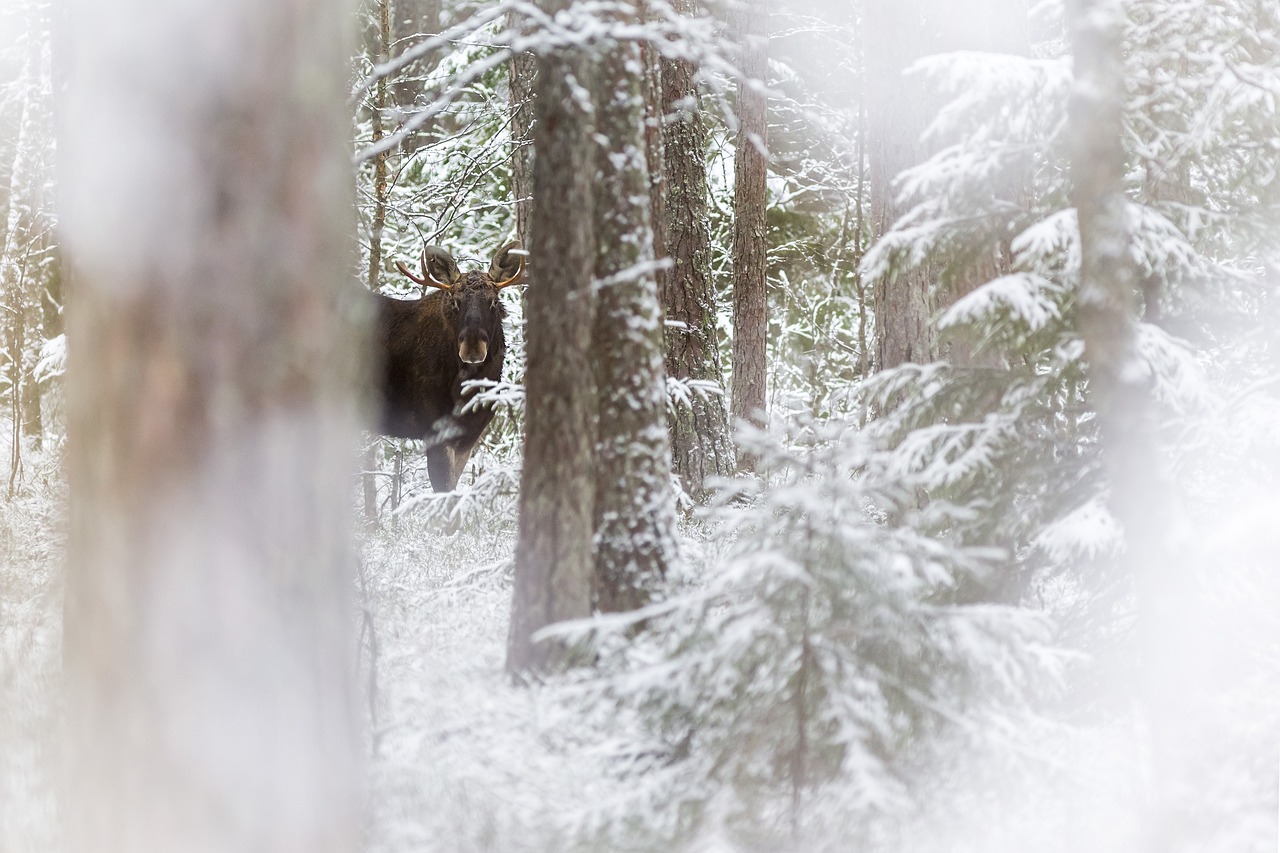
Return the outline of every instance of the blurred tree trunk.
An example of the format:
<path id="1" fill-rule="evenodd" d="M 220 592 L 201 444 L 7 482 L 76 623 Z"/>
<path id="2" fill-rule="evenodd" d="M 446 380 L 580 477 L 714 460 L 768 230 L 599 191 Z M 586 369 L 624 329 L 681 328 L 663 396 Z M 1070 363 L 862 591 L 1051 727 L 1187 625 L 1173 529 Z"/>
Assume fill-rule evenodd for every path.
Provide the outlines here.
<path id="1" fill-rule="evenodd" d="M 864 3 L 863 35 L 868 113 L 868 155 L 871 189 L 871 225 L 874 240 L 883 236 L 903 212 L 895 200 L 893 181 L 902 170 L 920 163 L 924 153 L 919 139 L 928 118 L 921 81 L 904 77 L 903 72 L 912 62 L 932 51 L 926 13 L 930 0 Z M 929 322 L 931 309 L 929 288 L 930 274 L 926 264 L 908 271 L 896 271 L 879 279 L 875 285 L 876 367 L 881 370 L 909 362 L 925 362 L 932 358 L 935 343 Z"/>
<path id="2" fill-rule="evenodd" d="M 1193 614 L 1196 604 L 1185 566 L 1180 562 L 1174 538 L 1177 528 L 1172 486 L 1164 475 L 1147 366 L 1137 352 L 1136 325 L 1141 285 L 1127 220 L 1123 110 L 1126 98 L 1121 36 L 1124 15 L 1117 0 L 1073 0 L 1067 4 L 1076 75 L 1069 108 L 1072 196 L 1079 222 L 1081 261 L 1077 322 L 1085 347 L 1090 402 L 1097 413 L 1102 453 L 1110 488 L 1110 507 L 1125 532 L 1124 562 L 1132 576 L 1137 596 L 1137 630 L 1141 651 L 1142 693 L 1151 733 L 1153 795 L 1145 848 L 1151 852 L 1172 850 L 1189 835 L 1188 810 L 1173 787 L 1190 772 L 1178 764 L 1194 728 L 1195 689 L 1211 679 L 1194 671 L 1199 659 Z"/>
<path id="3" fill-rule="evenodd" d="M 716 327 L 716 296 L 710 268 L 710 245 L 706 151 L 708 140 L 706 124 L 699 105 L 695 65 L 686 59 L 662 59 L 662 105 L 666 121 L 664 129 L 664 173 L 667 249 L 674 264 L 666 278 L 663 300 L 667 323 L 666 366 L 668 376 L 713 384 L 721 393 L 695 394 L 691 405 L 678 405 L 671 419 L 674 467 L 686 491 L 697 500 L 706 494 L 706 478 L 727 475 L 733 471 L 735 462 L 730 437 Z M 671 5 L 680 14 L 689 15 L 697 11 L 693 0 L 677 0 Z"/>
<path id="4" fill-rule="evenodd" d="M 399 22 L 395 27 L 396 31 L 406 37 L 421 33 L 437 34 L 441 27 L 444 8 L 443 0 L 400 0 L 397 4 Z"/>
<path id="5" fill-rule="evenodd" d="M 585 51 L 575 46 L 546 52 L 538 58 L 535 104 L 531 270 L 536 279 L 527 291 L 526 429 L 515 565 L 513 608 L 508 645 L 507 670 L 518 677 L 527 672 L 556 668 L 569 662 L 569 650 L 554 642 L 534 642 L 533 634 L 550 624 L 591 614 L 593 499 L 593 462 L 595 391 L 589 350 L 594 316 L 592 285 L 595 249 L 591 215 L 594 166 L 591 107 L 574 94 L 590 78 L 592 70 Z M 549 16 L 571 7 L 573 0 L 544 0 L 542 7 Z"/>
<path id="6" fill-rule="evenodd" d="M 652 268 L 654 259 L 649 205 L 650 178 L 646 155 L 646 78 L 633 71 L 643 63 L 640 46 L 633 42 L 606 42 L 593 84 L 598 134 L 609 142 L 596 148 L 597 176 L 595 192 L 596 278 L 600 283 L 593 346 L 599 410 L 596 471 L 594 601 L 600 612 L 634 610 L 647 604 L 674 557 L 676 515 L 671 479 L 671 453 L 667 429 L 661 305 Z"/>
<path id="7" fill-rule="evenodd" d="M 389 26 L 389 36 L 384 28 L 382 0 L 375 0 L 376 32 L 366 32 L 366 42 L 378 45 L 370 54 L 384 54 L 378 61 L 385 61 L 399 54 L 403 49 L 441 31 L 443 7 L 441 0 L 388 0 L 387 19 L 385 26 Z M 391 76 L 387 83 L 390 104 L 396 106 L 399 116 L 420 109 L 425 87 L 424 80 L 436 67 L 446 53 L 446 49 L 436 49 L 429 52 L 408 67 Z M 410 132 L 401 142 L 399 148 L 404 151 L 414 152 L 431 143 L 441 117 L 437 116 Z M 396 128 L 388 126 L 383 129 L 392 133 Z"/>
<path id="8" fill-rule="evenodd" d="M 766 292 L 767 251 L 766 230 L 767 180 L 767 98 L 764 90 L 767 80 L 768 10 L 766 0 L 747 0 L 735 14 L 736 41 L 741 45 L 739 65 L 742 75 L 737 86 L 737 116 L 739 124 L 735 147 L 733 280 L 732 417 L 763 426 L 767 425 L 766 402 L 767 297 Z"/>
<path id="9" fill-rule="evenodd" d="M 360 845 L 352 683 L 350 493 L 363 348 L 352 322 L 361 291 L 352 275 L 350 120 L 344 105 L 351 11 L 341 5 L 239 0 L 213 4 L 72 0 L 61 47 L 69 83 L 60 117 L 61 222 L 75 290 L 68 319 L 70 524 L 64 647 L 71 766 L 67 849 L 88 851 L 354 851 Z"/>

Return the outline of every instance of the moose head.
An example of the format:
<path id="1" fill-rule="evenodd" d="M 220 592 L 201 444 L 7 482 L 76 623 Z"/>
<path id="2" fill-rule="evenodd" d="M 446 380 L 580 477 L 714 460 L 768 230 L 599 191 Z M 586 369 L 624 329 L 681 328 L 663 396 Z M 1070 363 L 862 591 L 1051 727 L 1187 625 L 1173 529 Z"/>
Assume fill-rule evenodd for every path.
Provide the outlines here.
<path id="1" fill-rule="evenodd" d="M 381 409 L 378 428 L 386 435 L 425 440 L 429 475 L 435 491 L 453 490 L 475 445 L 493 417 L 492 408 L 479 406 L 463 411 L 472 391 L 463 387 L 470 380 L 499 380 L 506 348 L 502 322 L 506 312 L 499 299 L 500 291 L 522 281 L 526 258 L 519 242 L 508 243 L 496 253 L 487 271 L 461 272 L 452 255 L 439 246 L 425 246 L 420 257 L 420 276 L 397 261 L 401 273 L 431 292 L 416 300 L 400 300 L 377 294 L 376 350 L 381 362 Z"/>
<path id="2" fill-rule="evenodd" d="M 501 335 L 501 322 L 506 313 L 498 298 L 498 290 L 519 283 L 523 276 L 525 255 L 518 241 L 513 241 L 501 249 L 494 257 L 487 272 L 474 271 L 463 274 L 451 255 L 439 246 L 425 246 L 420 257 L 421 276 L 415 275 L 400 261 L 396 265 L 405 276 L 422 286 L 440 289 L 445 295 L 442 314 L 449 328 L 457 330 L 458 359 L 467 364 L 481 364 L 487 359 L 490 341 Z"/>

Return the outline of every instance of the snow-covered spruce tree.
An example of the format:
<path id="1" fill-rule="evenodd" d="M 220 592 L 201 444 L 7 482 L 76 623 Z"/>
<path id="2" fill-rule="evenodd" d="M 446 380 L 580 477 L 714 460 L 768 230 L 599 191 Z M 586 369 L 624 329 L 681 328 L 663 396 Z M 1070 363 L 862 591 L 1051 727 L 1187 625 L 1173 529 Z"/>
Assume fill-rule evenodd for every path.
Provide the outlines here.
<path id="1" fill-rule="evenodd" d="M 686 838 L 702 833 L 722 834 L 771 849 L 790 835 L 800 850 L 838 836 L 844 845 L 869 840 L 886 827 L 884 819 L 910 812 L 918 778 L 945 737 L 979 735 L 995 716 L 1018 714 L 1033 675 L 1043 673 L 1047 624 L 1029 611 L 999 605 L 957 603 L 957 590 L 988 577 L 1000 554 L 959 544 L 929 532 L 954 527 L 969 510 L 937 501 L 917 511 L 915 478 L 903 478 L 890 454 L 881 453 L 853 428 L 816 423 L 784 441 L 758 432 L 746 438 L 768 487 L 753 479 L 721 493 L 716 511 L 729 549 L 698 584 L 646 613 L 651 633 L 605 660 L 608 674 L 584 688 L 610 708 L 614 733 L 629 721 L 643 733 L 631 744 L 626 770 L 636 774 L 635 799 L 600 806 L 596 832 L 626 833 L 625 813 L 644 814 L 654 832 Z"/>
<path id="2" fill-rule="evenodd" d="M 926 60 L 923 67 L 931 71 L 943 63 L 952 76 L 931 82 L 953 101 L 935 117 L 929 137 L 940 150 L 922 166 L 905 171 L 899 188 L 909 210 L 864 258 L 863 274 L 873 281 L 928 262 L 938 291 L 951 294 L 994 256 L 1012 255 L 1013 271 L 956 302 L 942 318 L 941 326 L 979 326 L 965 337 L 976 342 L 968 364 L 909 364 L 879 373 L 863 390 L 878 419 L 874 429 L 898 450 L 896 463 L 904 474 L 918 475 L 929 496 L 960 501 L 977 510 L 963 526 L 966 541 L 1002 546 L 1016 559 L 1049 519 L 1083 503 L 1079 479 L 1086 474 L 1075 464 L 1084 428 L 1078 341 L 1066 320 L 1069 283 L 1058 274 L 1074 265 L 1073 217 L 1060 211 L 1067 204 L 1060 136 L 1070 75 L 1064 61 L 957 53 L 949 60 Z M 972 593 L 1017 599 L 1021 578 L 1004 572 L 993 588 Z"/>
<path id="3" fill-rule="evenodd" d="M 1065 161 L 1066 98 L 1072 75 L 1057 42 L 1037 46 L 1050 59 L 958 53 L 924 60 L 915 69 L 951 100 L 927 131 L 939 150 L 928 162 L 903 174 L 899 190 L 912 207 L 867 256 L 863 271 L 872 278 L 928 261 L 942 293 L 997 254 L 1008 272 L 979 286 L 937 316 L 943 329 L 964 326 L 979 358 L 972 364 L 909 365 L 877 376 L 865 389 L 880 416 L 876 429 L 897 447 L 902 470 L 921 474 L 929 495 L 983 509 L 957 533 L 969 541 L 1002 545 L 1020 568 L 1092 558 L 1113 546 L 1102 506 L 1106 487 L 1098 464 L 1092 416 L 1084 398 L 1083 344 L 1074 326 L 1080 250 Z M 1128 4 L 1125 71 L 1133 79 L 1124 115 L 1129 163 L 1125 186 L 1135 253 L 1146 296 L 1145 317 L 1137 329 L 1138 353 L 1166 415 L 1204 411 L 1214 395 L 1196 361 L 1223 331 L 1221 317 L 1249 307 L 1250 267 L 1264 247 L 1268 184 L 1259 180 L 1268 139 L 1275 139 L 1277 119 L 1256 90 L 1220 72 L 1249 59 L 1252 27 L 1260 23 L 1227 8 L 1198 9 L 1183 16 L 1160 15 L 1147 3 Z M 1015 596 L 1027 576 L 1009 572 L 999 587 Z M 1186 76 L 1161 72 L 1177 53 Z M 1193 107 L 1184 100 L 1188 86 L 1205 91 Z M 1246 77 L 1257 63 L 1239 67 Z"/>
<path id="4" fill-rule="evenodd" d="M 1276 142 L 1280 129 L 1274 94 L 1280 84 L 1280 29 L 1274 7 L 1244 2 L 1182 6 L 1137 0 L 1122 5 L 1124 202 L 1141 316 L 1133 318 L 1135 359 L 1154 404 L 1157 463 L 1170 475 L 1168 499 L 1186 510 L 1159 536 L 1178 537 L 1180 556 L 1196 563 L 1182 578 L 1160 565 L 1157 582 L 1184 599 L 1176 635 L 1178 710 L 1188 728 L 1183 776 L 1161 784 L 1187 787 L 1196 809 L 1190 841 L 1207 849 L 1247 849 L 1224 841 L 1220 827 L 1255 825 L 1264 810 L 1241 789 L 1264 790 L 1256 721 L 1274 719 L 1274 702 L 1259 699 L 1258 685 L 1276 685 L 1280 671 L 1257 650 L 1257 638 L 1274 636 L 1238 616 L 1277 595 L 1248 546 L 1225 548 L 1243 557 L 1224 561 L 1222 542 L 1241 540 L 1241 530 L 1222 531 L 1227 519 L 1246 518 L 1252 504 L 1237 499 L 1242 489 L 1267 502 L 1280 454 L 1256 428 L 1274 411 L 1275 338 L 1267 329 L 1277 251 Z M 866 273 L 929 261 L 943 293 L 992 252 L 1002 255 L 1006 273 L 981 285 L 939 314 L 942 327 L 965 326 L 980 357 L 975 363 L 909 366 L 877 376 L 865 389 L 881 416 L 873 429 L 892 445 L 898 469 L 920 479 L 924 501 L 946 500 L 970 508 L 951 531 L 960 542 L 1002 545 L 1010 555 L 992 586 L 975 593 L 1013 598 L 1032 585 L 1061 619 L 1064 641 L 1093 653 L 1093 662 L 1073 668 L 1073 697 L 1099 721 L 1114 721 L 1149 674 L 1131 628 L 1139 597 L 1115 557 L 1130 543 L 1108 507 L 1112 491 L 1090 399 L 1079 303 L 1081 250 L 1067 158 L 1067 95 L 1073 79 L 1064 44 L 1057 38 L 1036 45 L 1037 59 L 960 53 L 923 60 L 915 69 L 951 99 L 929 128 L 939 153 L 902 176 L 900 188 L 913 207 L 867 258 Z M 1226 634 L 1252 637 L 1227 649 L 1216 638 Z"/>

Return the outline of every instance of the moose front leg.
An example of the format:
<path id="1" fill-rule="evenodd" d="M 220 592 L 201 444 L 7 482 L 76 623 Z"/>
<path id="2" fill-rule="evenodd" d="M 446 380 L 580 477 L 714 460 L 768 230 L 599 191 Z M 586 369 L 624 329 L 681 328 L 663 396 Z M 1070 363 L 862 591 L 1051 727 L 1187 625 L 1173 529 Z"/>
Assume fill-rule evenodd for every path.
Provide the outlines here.
<path id="1" fill-rule="evenodd" d="M 464 442 L 453 446 L 452 462 L 453 466 L 452 470 L 453 482 L 455 488 L 457 483 L 460 479 L 472 452 L 479 440 L 479 436 L 475 436 L 477 437 L 469 442 Z"/>
<path id="2" fill-rule="evenodd" d="M 454 470 L 453 453 L 452 449 L 446 445 L 436 445 L 426 451 L 428 472 L 434 493 L 442 493 L 452 491 L 456 485 L 458 477 Z"/>
<path id="3" fill-rule="evenodd" d="M 455 490 L 471 454 L 478 440 L 463 444 L 438 446 L 427 451 L 428 474 L 435 492 L 446 492 Z"/>

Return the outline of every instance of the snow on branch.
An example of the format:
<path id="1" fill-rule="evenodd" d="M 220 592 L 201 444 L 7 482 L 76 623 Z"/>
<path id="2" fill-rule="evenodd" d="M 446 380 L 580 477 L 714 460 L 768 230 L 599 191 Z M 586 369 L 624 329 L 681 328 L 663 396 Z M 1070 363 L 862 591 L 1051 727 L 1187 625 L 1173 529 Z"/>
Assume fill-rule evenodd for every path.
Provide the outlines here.
<path id="1" fill-rule="evenodd" d="M 579 2 L 552 17 L 527 0 L 505 0 L 434 36 L 430 36 L 394 59 L 374 67 L 371 74 L 354 88 L 350 101 L 357 102 L 379 79 L 390 77 L 445 46 L 467 39 L 479 39 L 491 52 L 467 65 L 445 82 L 436 98 L 409 117 L 392 133 L 358 151 L 352 160 L 358 165 L 397 147 L 409 136 L 446 110 L 465 89 L 518 54 L 540 55 L 571 48 L 590 50 L 609 42 L 642 42 L 651 46 L 665 58 L 692 61 L 699 69 L 699 79 L 709 88 L 723 114 L 732 117 L 726 80 L 737 79 L 741 72 L 726 55 L 714 21 L 710 16 L 683 16 L 662 0 L 649 4 L 656 21 L 634 23 L 634 10 L 629 4 L 613 2 Z M 510 24 L 497 29 L 497 22 L 506 15 Z"/>
<path id="2" fill-rule="evenodd" d="M 1062 317 L 1055 298 L 1050 297 L 1062 289 L 1051 281 L 1033 273 L 1020 272 L 999 277 L 982 285 L 958 300 L 944 312 L 938 323 L 940 329 L 982 321 L 998 315 L 1011 315 L 1021 321 L 1032 331 L 1039 331 Z"/>

